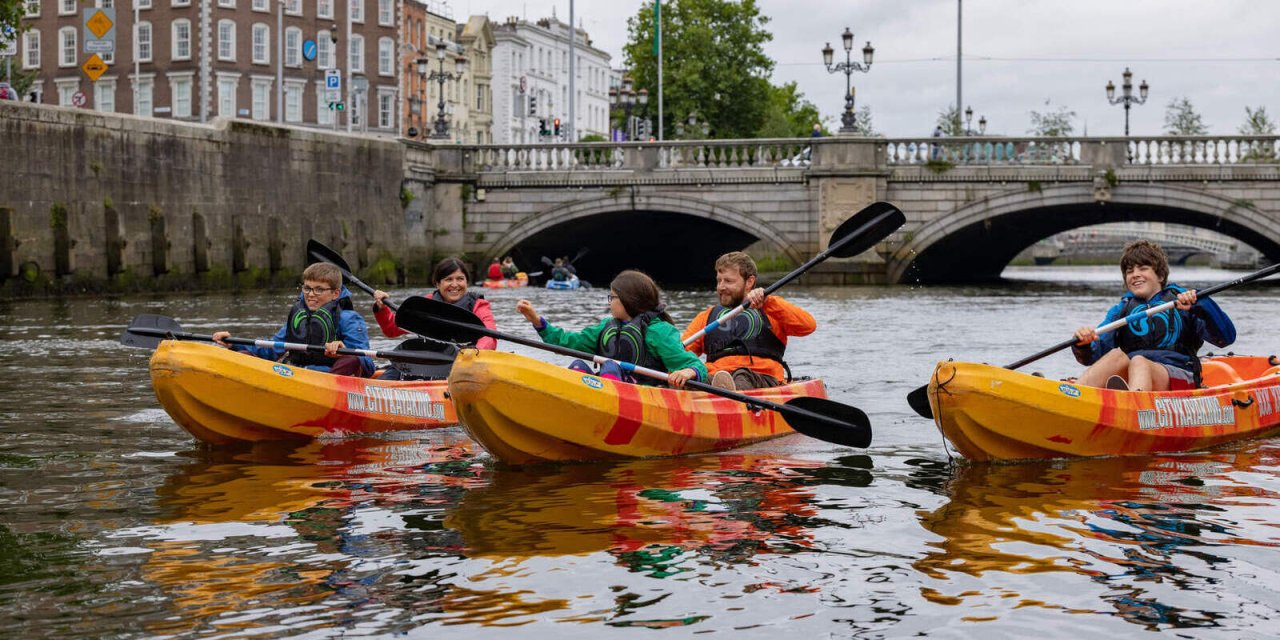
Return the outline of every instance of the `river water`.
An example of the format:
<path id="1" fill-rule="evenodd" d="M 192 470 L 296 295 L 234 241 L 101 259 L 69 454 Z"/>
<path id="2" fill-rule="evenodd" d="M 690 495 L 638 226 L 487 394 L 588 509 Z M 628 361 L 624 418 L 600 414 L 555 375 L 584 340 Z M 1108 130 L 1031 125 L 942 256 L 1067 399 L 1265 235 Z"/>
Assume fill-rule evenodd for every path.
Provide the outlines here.
<path id="1" fill-rule="evenodd" d="M 1001 286 L 788 288 L 782 294 L 814 312 L 820 332 L 792 342 L 788 355 L 795 372 L 825 377 L 832 398 L 861 408 L 871 417 L 876 439 L 868 450 L 847 449 L 796 435 L 721 455 L 511 470 L 497 467 L 458 427 L 375 439 L 320 442 L 298 448 L 204 449 L 167 418 L 150 390 L 146 352 L 118 345 L 120 331 L 136 313 L 165 313 L 198 333 L 226 327 L 244 336 L 268 336 L 280 322 L 291 292 L 0 302 L 0 624 L 8 637 L 448 637 L 487 638 L 824 637 L 1133 637 L 1175 629 L 1181 637 L 1274 638 L 1280 600 L 1280 441 L 1253 441 L 1205 453 L 986 466 L 954 464 L 934 425 L 910 412 L 905 394 L 927 381 L 934 361 L 948 357 L 1005 364 L 1065 339 L 1077 325 L 1099 321 L 1120 290 L 1116 268 L 1011 268 Z M 1224 292 L 1219 299 L 1241 331 L 1234 352 L 1280 353 L 1276 324 L 1280 288 L 1269 282 Z M 502 330 L 535 335 L 513 310 L 516 298 L 527 294 L 552 321 L 576 328 L 605 314 L 605 292 L 498 291 L 489 294 Z M 685 322 L 711 299 L 708 291 L 670 292 L 673 315 Z M 1205 269 L 1174 269 L 1179 283 L 1204 286 L 1241 275 Z M 1059 353 L 1027 367 L 1054 378 L 1079 371 L 1069 354 Z M 520 352 L 560 363 L 559 357 L 517 346 Z"/>

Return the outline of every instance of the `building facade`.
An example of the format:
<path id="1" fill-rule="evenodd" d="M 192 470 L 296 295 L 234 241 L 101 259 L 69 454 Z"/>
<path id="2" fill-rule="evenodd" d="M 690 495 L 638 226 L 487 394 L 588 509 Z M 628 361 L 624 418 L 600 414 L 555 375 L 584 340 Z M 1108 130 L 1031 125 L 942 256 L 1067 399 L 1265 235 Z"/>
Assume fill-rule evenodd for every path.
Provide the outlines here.
<path id="1" fill-rule="evenodd" d="M 492 92 L 493 70 L 493 49 L 496 43 L 491 21 L 485 16 L 471 16 L 465 24 L 459 24 L 457 28 L 458 42 L 467 57 L 467 63 L 461 83 L 460 100 L 466 104 L 457 112 L 459 116 L 454 124 L 458 132 L 457 138 L 464 143 L 489 144 L 493 142 L 493 96 Z"/>
<path id="2" fill-rule="evenodd" d="M 399 0 L 136 0 L 136 7 L 107 0 L 25 0 L 26 13 L 17 62 L 25 69 L 38 69 L 38 76 L 24 98 L 36 102 L 191 121 L 207 121 L 217 116 L 394 133 L 399 127 L 399 76 L 395 61 Z M 115 52 L 104 56 L 108 71 L 92 82 L 81 68 L 90 57 L 83 49 L 83 8 L 115 8 Z M 332 110 L 325 91 L 325 70 L 336 67 L 342 74 L 345 110 Z"/>
<path id="3" fill-rule="evenodd" d="M 575 39 L 576 74 L 574 92 L 576 123 L 572 134 L 575 140 L 591 135 L 608 136 L 609 127 L 610 55 L 594 47 L 584 30 L 575 29 L 553 17 L 532 23 L 512 17 L 494 28 L 496 44 L 493 51 L 494 143 L 519 144 L 569 140 L 569 42 L 571 31 Z M 560 134 L 556 133 L 554 122 L 561 121 Z"/>

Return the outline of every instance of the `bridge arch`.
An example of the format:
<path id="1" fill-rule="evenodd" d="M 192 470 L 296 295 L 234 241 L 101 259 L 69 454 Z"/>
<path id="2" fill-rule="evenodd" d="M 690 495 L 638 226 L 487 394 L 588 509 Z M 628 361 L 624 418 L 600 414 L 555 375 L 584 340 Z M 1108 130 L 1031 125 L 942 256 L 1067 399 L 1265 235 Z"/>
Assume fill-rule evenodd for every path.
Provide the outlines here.
<path id="1" fill-rule="evenodd" d="M 1280 261 L 1280 222 L 1247 203 L 1180 186 L 1124 183 L 1112 190 L 1110 200 L 1098 201 L 1092 183 L 1082 182 L 1042 187 L 1039 191 L 1012 190 L 965 205 L 918 228 L 894 254 L 887 269 L 889 283 L 982 281 L 998 279 L 1001 271 L 1019 252 L 1037 241 L 1063 231 L 1110 222 L 1145 221 L 1169 222 L 1214 230 L 1253 246 L 1274 262 Z"/>
<path id="2" fill-rule="evenodd" d="M 625 232 L 629 223 L 648 224 L 652 218 L 630 217 L 643 215 L 688 216 L 704 221 L 694 232 L 705 234 L 716 228 L 728 227 L 734 233 L 720 234 L 738 239 L 729 241 L 726 250 L 744 247 L 755 241 L 763 241 L 772 251 L 796 264 L 802 263 L 806 257 L 796 248 L 797 242 L 782 230 L 757 217 L 729 206 L 686 196 L 665 194 L 629 194 L 618 196 L 609 196 L 570 202 L 552 207 L 521 220 L 496 239 L 485 254 L 505 256 L 532 239 L 543 237 L 554 229 L 586 224 L 601 216 L 616 217 L 617 240 L 619 249 L 628 239 Z M 679 264 L 680 271 L 699 268 L 710 271 L 710 263 L 702 264 Z M 607 252 L 604 247 L 596 247 L 588 263 Z M 632 265 L 654 272 L 657 266 L 638 263 Z"/>

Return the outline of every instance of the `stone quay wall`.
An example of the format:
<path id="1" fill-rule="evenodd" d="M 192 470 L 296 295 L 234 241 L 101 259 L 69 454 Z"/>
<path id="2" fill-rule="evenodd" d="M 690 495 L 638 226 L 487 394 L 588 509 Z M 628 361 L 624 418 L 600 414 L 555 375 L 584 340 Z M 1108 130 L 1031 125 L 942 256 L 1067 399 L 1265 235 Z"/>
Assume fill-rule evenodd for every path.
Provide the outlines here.
<path id="1" fill-rule="evenodd" d="M 433 219 L 433 156 L 392 140 L 236 120 L 215 120 L 210 126 L 0 100 L 0 258 L 0 295 L 29 295 L 45 293 L 228 287 L 294 284 L 307 263 L 306 240 L 314 238 L 341 252 L 354 270 L 377 282 L 404 280 L 407 271 L 424 281 L 436 236 L 449 230 Z"/>

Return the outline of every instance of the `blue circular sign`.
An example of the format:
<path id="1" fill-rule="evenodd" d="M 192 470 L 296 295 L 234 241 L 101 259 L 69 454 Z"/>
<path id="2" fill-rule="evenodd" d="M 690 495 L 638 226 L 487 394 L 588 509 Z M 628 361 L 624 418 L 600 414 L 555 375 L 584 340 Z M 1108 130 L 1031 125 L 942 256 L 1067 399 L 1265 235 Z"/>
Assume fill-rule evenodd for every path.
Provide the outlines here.
<path id="1" fill-rule="evenodd" d="M 310 39 L 304 40 L 302 51 L 304 59 L 308 61 L 312 61 L 316 58 L 317 52 L 317 46 L 315 41 Z"/>

